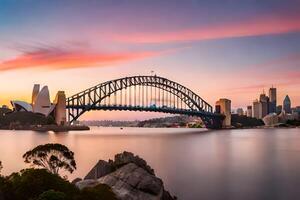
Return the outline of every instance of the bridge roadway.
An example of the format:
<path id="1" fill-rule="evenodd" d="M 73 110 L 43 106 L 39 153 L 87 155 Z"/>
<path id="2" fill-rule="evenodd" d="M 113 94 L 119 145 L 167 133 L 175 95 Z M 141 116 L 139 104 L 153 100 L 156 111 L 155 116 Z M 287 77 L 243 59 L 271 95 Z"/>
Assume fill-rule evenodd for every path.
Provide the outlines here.
<path id="1" fill-rule="evenodd" d="M 67 106 L 68 109 L 85 109 L 86 111 L 95 110 L 107 110 L 111 111 L 115 110 L 122 111 L 136 111 L 155 112 L 159 112 L 173 114 L 181 114 L 191 116 L 196 116 L 200 117 L 205 115 L 206 116 L 214 116 L 219 115 L 219 114 L 202 111 L 186 109 L 181 109 L 165 107 L 161 107 L 147 106 L 149 107 L 141 106 L 121 105 L 102 105 L 98 106 L 88 105 L 75 105 L 73 106 Z"/>

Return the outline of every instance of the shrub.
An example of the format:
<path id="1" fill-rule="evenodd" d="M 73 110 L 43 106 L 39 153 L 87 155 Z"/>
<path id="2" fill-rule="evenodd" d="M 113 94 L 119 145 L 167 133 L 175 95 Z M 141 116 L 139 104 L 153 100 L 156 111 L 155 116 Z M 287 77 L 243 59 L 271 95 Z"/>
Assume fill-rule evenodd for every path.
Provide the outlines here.
<path id="1" fill-rule="evenodd" d="M 11 187 L 14 192 L 15 200 L 35 199 L 39 197 L 44 192 L 52 189 L 53 190 L 61 192 L 66 194 L 67 198 L 65 199 L 72 199 L 79 190 L 73 185 L 56 174 L 52 174 L 45 169 L 26 169 L 18 173 L 14 173 L 8 177 L 11 184 Z"/>
<path id="2" fill-rule="evenodd" d="M 94 187 L 88 188 L 84 188 L 81 192 L 80 196 L 79 196 L 78 200 L 117 200 L 117 199 L 115 195 L 109 186 L 108 186 L 104 184 L 100 184 Z"/>
<path id="3" fill-rule="evenodd" d="M 47 190 L 49 191 L 44 192 L 40 195 L 39 196 L 37 200 L 64 200 L 66 199 L 66 195 L 64 193 L 52 190 Z"/>

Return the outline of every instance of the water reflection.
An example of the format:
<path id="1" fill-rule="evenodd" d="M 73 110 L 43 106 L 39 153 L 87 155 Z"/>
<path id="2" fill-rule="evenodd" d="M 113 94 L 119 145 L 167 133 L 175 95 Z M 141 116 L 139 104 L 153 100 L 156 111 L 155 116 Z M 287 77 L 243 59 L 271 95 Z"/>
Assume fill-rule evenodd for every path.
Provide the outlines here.
<path id="1" fill-rule="evenodd" d="M 218 199 L 250 199 L 300 199 L 300 192 L 298 188 L 300 181 L 300 129 L 283 129 L 237 130 L 208 131 L 197 129 L 149 129 L 127 128 L 122 129 L 114 128 L 94 128 L 89 132 L 72 132 L 68 134 L 63 133 L 57 134 L 52 133 L 46 134 L 27 131 L 0 131 L 0 158 L 4 166 L 3 173 L 8 174 L 26 167 L 22 160 L 22 156 L 24 152 L 40 144 L 51 142 L 58 142 L 66 145 L 75 152 L 78 170 L 68 178 L 83 177 L 99 159 L 111 159 L 115 154 L 125 150 L 133 152 L 146 159 L 149 164 L 155 169 L 157 175 L 163 179 L 167 188 L 181 199 Z"/>

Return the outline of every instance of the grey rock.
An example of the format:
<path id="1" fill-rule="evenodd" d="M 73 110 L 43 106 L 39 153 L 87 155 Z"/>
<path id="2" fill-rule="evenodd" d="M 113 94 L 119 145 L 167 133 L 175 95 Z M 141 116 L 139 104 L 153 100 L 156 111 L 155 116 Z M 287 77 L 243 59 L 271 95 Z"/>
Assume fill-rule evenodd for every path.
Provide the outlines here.
<path id="1" fill-rule="evenodd" d="M 148 166 L 146 161 L 138 156 L 135 156 L 133 153 L 124 151 L 125 152 L 115 155 L 115 159 L 113 163 L 116 169 L 117 168 L 118 168 L 129 163 L 134 163 L 138 166 L 144 169 L 150 173 L 150 174 L 155 175 L 154 171 L 149 165 Z"/>
<path id="2" fill-rule="evenodd" d="M 148 172 L 134 163 L 130 163 L 120 168 L 114 172 L 103 177 L 97 180 L 99 183 L 106 184 L 110 186 L 115 193 L 119 199 L 134 200 L 142 199 L 145 200 L 157 200 L 161 199 L 164 191 L 162 181 L 158 178 L 153 175 L 148 173 Z"/>
<path id="3" fill-rule="evenodd" d="M 137 188 L 141 190 L 155 195 L 159 194 L 161 189 L 163 185 L 162 181 L 158 178 L 154 178 L 150 176 L 145 176 L 139 183 Z"/>
<path id="4" fill-rule="evenodd" d="M 76 186 L 80 189 L 87 187 L 93 187 L 99 184 L 105 184 L 111 187 L 113 191 L 116 195 L 118 199 L 123 200 L 173 200 L 177 198 L 171 196 L 169 192 L 165 191 L 162 180 L 155 176 L 154 171 L 147 163 L 146 161 L 139 157 L 129 152 L 125 152 L 116 155 L 114 161 L 110 160 L 108 162 L 100 160 L 92 170 L 88 174 L 85 179 L 76 183 Z"/>
<path id="5" fill-rule="evenodd" d="M 82 179 L 80 178 L 76 178 L 70 183 L 75 184 L 80 181 L 82 181 Z"/>
<path id="6" fill-rule="evenodd" d="M 85 177 L 84 179 L 86 180 L 87 179 L 97 179 L 110 173 L 114 170 L 112 164 L 103 160 L 99 160 L 98 162 Z"/>
<path id="7" fill-rule="evenodd" d="M 82 189 L 88 187 L 93 187 L 99 184 L 99 183 L 98 181 L 93 179 L 88 179 L 90 180 L 84 180 L 80 181 L 75 184 L 77 188 L 78 187 L 80 189 Z"/>

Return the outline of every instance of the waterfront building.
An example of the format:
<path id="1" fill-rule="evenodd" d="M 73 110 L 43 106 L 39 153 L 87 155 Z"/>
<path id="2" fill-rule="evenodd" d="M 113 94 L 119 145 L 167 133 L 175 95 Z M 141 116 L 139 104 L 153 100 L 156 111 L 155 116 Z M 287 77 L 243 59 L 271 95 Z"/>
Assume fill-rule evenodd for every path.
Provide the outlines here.
<path id="1" fill-rule="evenodd" d="M 66 96 L 64 91 L 58 91 L 54 101 L 53 104 L 55 105 L 54 116 L 55 120 L 58 125 L 65 125 L 66 123 Z"/>
<path id="2" fill-rule="evenodd" d="M 278 105 L 276 108 L 276 113 L 279 114 L 281 113 L 283 109 L 282 105 Z"/>
<path id="3" fill-rule="evenodd" d="M 50 112 L 51 107 L 50 96 L 49 91 L 47 86 L 44 86 L 40 92 L 37 95 L 33 105 L 33 112 L 35 113 L 39 113 L 44 115 L 47 116 L 51 111 Z"/>
<path id="4" fill-rule="evenodd" d="M 292 114 L 296 120 L 300 120 L 300 106 L 298 106 L 291 109 L 292 110 Z"/>
<path id="5" fill-rule="evenodd" d="M 278 116 L 280 124 L 281 123 L 286 123 L 287 120 L 286 117 L 287 119 L 285 111 L 283 109 L 282 111 Z"/>
<path id="6" fill-rule="evenodd" d="M 220 100 L 216 102 L 216 112 L 221 114 L 225 115 L 225 119 L 223 121 L 223 127 L 230 127 L 231 125 L 231 100 L 223 98 L 221 99 Z"/>
<path id="7" fill-rule="evenodd" d="M 260 114 L 259 116 L 260 110 L 260 102 L 257 100 L 256 99 L 253 103 L 253 115 L 251 115 L 255 118 L 259 119 L 259 118 Z"/>
<path id="8" fill-rule="evenodd" d="M 238 108 L 237 110 L 237 114 L 240 116 L 244 115 L 244 112 L 242 108 Z"/>
<path id="9" fill-rule="evenodd" d="M 273 87 L 269 89 L 269 111 L 267 112 L 272 113 L 276 113 L 277 99 L 277 89 Z"/>
<path id="10" fill-rule="evenodd" d="M 279 123 L 279 118 L 277 114 L 275 113 L 271 113 L 267 115 L 263 118 L 264 125 L 265 124 L 267 126 L 273 126 Z"/>
<path id="11" fill-rule="evenodd" d="M 33 112 L 31 104 L 28 103 L 23 101 L 13 100 L 15 101 L 11 101 L 11 105 L 13 106 L 14 111 L 20 112 L 23 111 Z"/>
<path id="12" fill-rule="evenodd" d="M 253 117 L 252 112 L 252 106 L 247 106 L 247 117 Z"/>
<path id="13" fill-rule="evenodd" d="M 295 107 L 294 112 L 298 113 L 299 117 L 300 115 L 300 106 L 296 106 L 298 107 Z"/>
<path id="14" fill-rule="evenodd" d="M 291 101 L 288 95 L 287 94 L 283 102 L 283 110 L 287 113 L 291 114 L 292 113 L 291 110 Z"/>
<path id="15" fill-rule="evenodd" d="M 60 90 L 57 94 L 55 99 L 53 103 L 51 103 L 50 98 L 49 90 L 47 86 L 44 86 L 40 91 L 40 86 L 39 84 L 35 84 L 33 88 L 31 104 L 24 101 L 19 101 L 17 100 L 11 101 L 11 105 L 12 105 L 15 112 L 25 112 L 23 111 L 37 113 L 44 115 L 46 117 L 50 115 L 53 116 L 55 120 L 58 125 L 62 125 L 66 123 L 66 97 L 64 92 Z"/>
<path id="16" fill-rule="evenodd" d="M 39 94 L 40 88 L 40 84 L 34 84 L 33 90 L 32 93 L 32 103 L 31 101 L 32 107 L 34 105 L 38 94 Z"/>
<path id="17" fill-rule="evenodd" d="M 269 97 L 264 94 L 266 93 L 264 93 L 260 95 L 260 104 L 259 115 L 259 119 L 261 119 L 267 115 L 268 113 L 269 115 Z"/>

